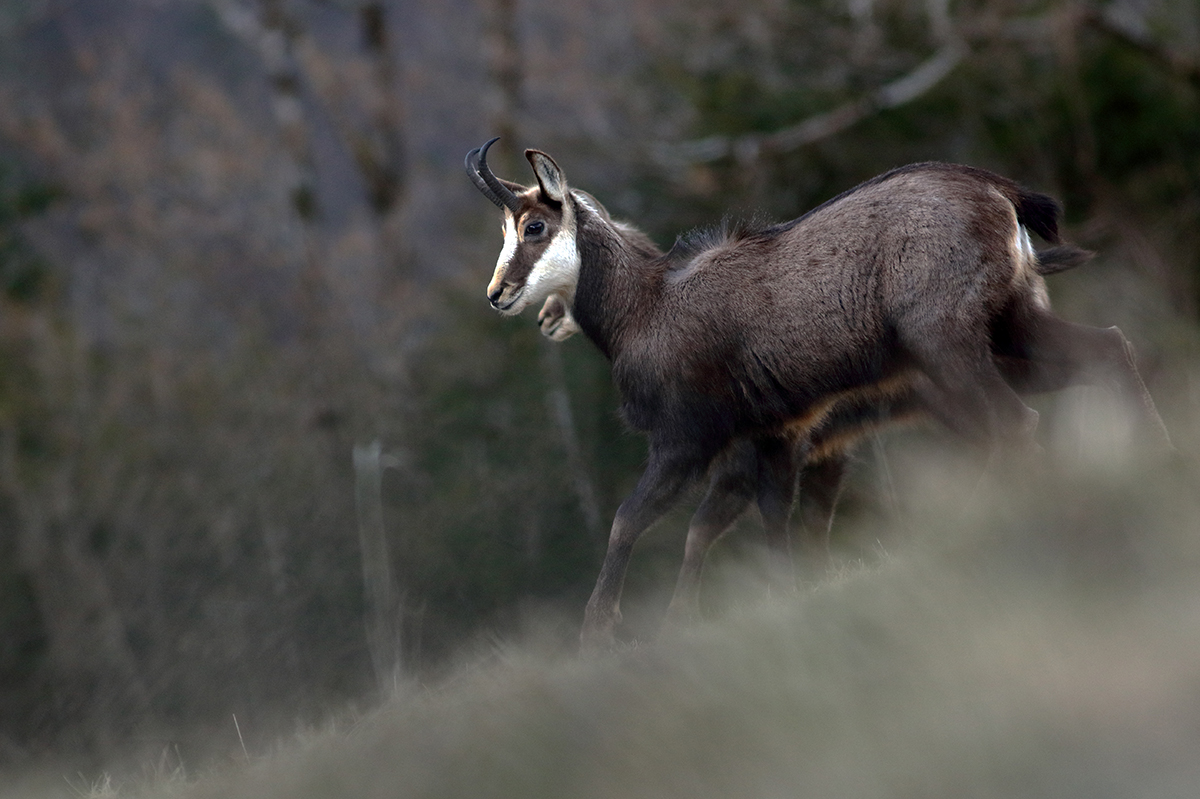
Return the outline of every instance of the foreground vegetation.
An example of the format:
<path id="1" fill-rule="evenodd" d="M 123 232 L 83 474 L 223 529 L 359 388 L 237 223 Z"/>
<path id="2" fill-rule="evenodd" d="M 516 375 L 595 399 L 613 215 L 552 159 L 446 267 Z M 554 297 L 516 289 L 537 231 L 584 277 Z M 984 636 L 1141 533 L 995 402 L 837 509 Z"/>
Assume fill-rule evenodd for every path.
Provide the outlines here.
<path id="1" fill-rule="evenodd" d="M 994 467 L 985 478 L 968 458 L 912 442 L 893 455 L 904 538 L 884 539 L 873 563 L 841 564 L 793 595 L 765 597 L 755 582 L 753 564 L 728 565 L 712 575 L 714 585 L 739 586 L 714 602 L 722 608 L 712 620 L 597 658 L 577 658 L 559 633 L 567 623 L 548 614 L 529 619 L 525 635 L 488 643 L 461 657 L 451 677 L 430 686 L 402 685 L 382 706 L 337 729 L 306 733 L 267 755 L 245 755 L 231 747 L 230 764 L 204 776 L 160 778 L 142 787 L 118 788 L 119 778 L 85 783 L 83 795 L 222 797 L 650 797 L 809 796 L 836 797 L 1189 796 L 1200 782 L 1194 756 L 1200 738 L 1200 472 L 1194 456 L 1120 456 L 1115 436 L 1096 436 L 1096 407 L 1076 431 L 1069 468 L 1053 453 L 1046 468 L 1012 474 Z M 1177 441 L 1183 452 L 1196 452 L 1193 436 Z M 862 528 L 861 536 L 894 532 Z"/>

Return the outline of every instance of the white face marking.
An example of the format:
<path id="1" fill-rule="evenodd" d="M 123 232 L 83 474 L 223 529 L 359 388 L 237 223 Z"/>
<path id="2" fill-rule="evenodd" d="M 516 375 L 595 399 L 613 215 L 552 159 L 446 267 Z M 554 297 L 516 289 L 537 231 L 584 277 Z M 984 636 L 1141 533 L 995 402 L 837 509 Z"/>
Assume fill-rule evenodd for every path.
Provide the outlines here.
<path id="1" fill-rule="evenodd" d="M 506 313 L 518 313 L 517 304 L 523 308 L 534 303 L 541 303 L 552 294 L 557 294 L 569 304 L 573 300 L 581 263 L 573 231 L 564 226 L 556 234 L 531 271 L 518 303 Z"/>
<path id="2" fill-rule="evenodd" d="M 510 214 L 506 214 L 504 229 L 504 244 L 497 262 L 496 273 L 508 265 L 516 251 L 519 242 L 515 227 L 515 218 Z"/>
<path id="3" fill-rule="evenodd" d="M 488 287 L 489 296 L 500 285 L 505 271 L 515 252 L 519 243 L 515 227 L 515 221 L 512 213 L 506 211 L 504 227 L 504 243 L 495 268 L 491 282 Z"/>

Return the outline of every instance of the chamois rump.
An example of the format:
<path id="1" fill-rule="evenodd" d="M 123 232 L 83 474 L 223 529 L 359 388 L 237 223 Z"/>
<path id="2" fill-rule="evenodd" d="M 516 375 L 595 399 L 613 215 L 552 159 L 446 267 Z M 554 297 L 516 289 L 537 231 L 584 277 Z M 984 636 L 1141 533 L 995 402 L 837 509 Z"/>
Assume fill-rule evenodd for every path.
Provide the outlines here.
<path id="1" fill-rule="evenodd" d="M 709 240 L 681 239 L 665 254 L 636 228 L 614 220 L 590 194 L 570 188 L 559 166 L 543 151 L 526 150 L 537 183 L 529 188 L 497 178 L 485 163 L 491 141 L 467 155 L 467 172 L 481 192 L 505 211 L 504 244 L 486 294 L 493 307 L 510 316 L 555 294 L 566 302 L 575 325 L 610 359 L 626 422 L 649 436 L 648 463 L 635 489 L 616 512 L 602 569 L 587 605 L 581 638 L 585 647 L 610 645 L 614 638 L 624 577 L 634 543 L 723 452 L 753 452 L 733 474 L 757 473 L 753 483 L 771 540 L 785 533 L 801 451 L 812 444 L 811 432 L 841 407 L 878 408 L 896 397 L 910 397 L 928 414 L 962 436 L 990 448 L 1006 440 L 1029 444 L 1038 418 L 1016 392 L 1061 387 L 1080 374 L 1099 374 L 1135 400 L 1146 423 L 1165 439 L 1161 422 L 1135 366 L 1129 344 L 1117 328 L 1098 329 L 1067 322 L 1050 313 L 1042 272 L 1085 261 L 1084 252 L 1065 244 L 1037 254 L 1028 232 L 1057 245 L 1057 203 L 987 170 L 930 162 L 902 167 L 867 181 L 790 222 Z M 689 537 L 680 585 L 693 589 L 704 544 Z"/>

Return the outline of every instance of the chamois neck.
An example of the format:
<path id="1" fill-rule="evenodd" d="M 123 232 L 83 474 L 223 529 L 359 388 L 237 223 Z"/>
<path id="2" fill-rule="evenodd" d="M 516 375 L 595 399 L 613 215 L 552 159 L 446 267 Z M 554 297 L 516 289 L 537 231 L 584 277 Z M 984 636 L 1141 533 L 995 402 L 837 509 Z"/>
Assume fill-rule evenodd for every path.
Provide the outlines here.
<path id="1" fill-rule="evenodd" d="M 609 360 L 618 353 L 628 336 L 643 320 L 657 301 L 663 285 L 662 266 L 663 253 L 643 234 L 632 228 L 614 223 L 589 212 L 580 214 L 577 241 L 581 261 L 579 279 L 571 312 L 580 327 Z"/>

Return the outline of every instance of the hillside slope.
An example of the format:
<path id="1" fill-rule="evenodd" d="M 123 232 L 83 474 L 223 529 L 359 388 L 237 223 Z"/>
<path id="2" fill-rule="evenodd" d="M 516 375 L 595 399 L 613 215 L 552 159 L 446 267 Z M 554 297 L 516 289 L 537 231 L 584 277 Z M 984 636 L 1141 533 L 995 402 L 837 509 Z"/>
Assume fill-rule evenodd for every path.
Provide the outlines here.
<path id="1" fill-rule="evenodd" d="M 501 645 L 437 688 L 405 689 L 350 730 L 317 734 L 237 772 L 202 780 L 182 792 L 189 797 L 359 797 L 833 797 L 1193 797 L 1200 782 L 1200 598 L 1200 515 L 1193 464 L 1150 459 L 1118 472 L 1099 465 L 1076 474 L 1000 478 L 977 485 L 949 467 L 925 471 L 920 481 L 948 497 L 972 497 L 968 503 L 929 504 L 907 515 L 917 539 L 870 567 L 854 568 L 788 596 L 738 600 L 718 619 L 609 656 L 587 659 L 545 652 L 534 643 Z"/>

